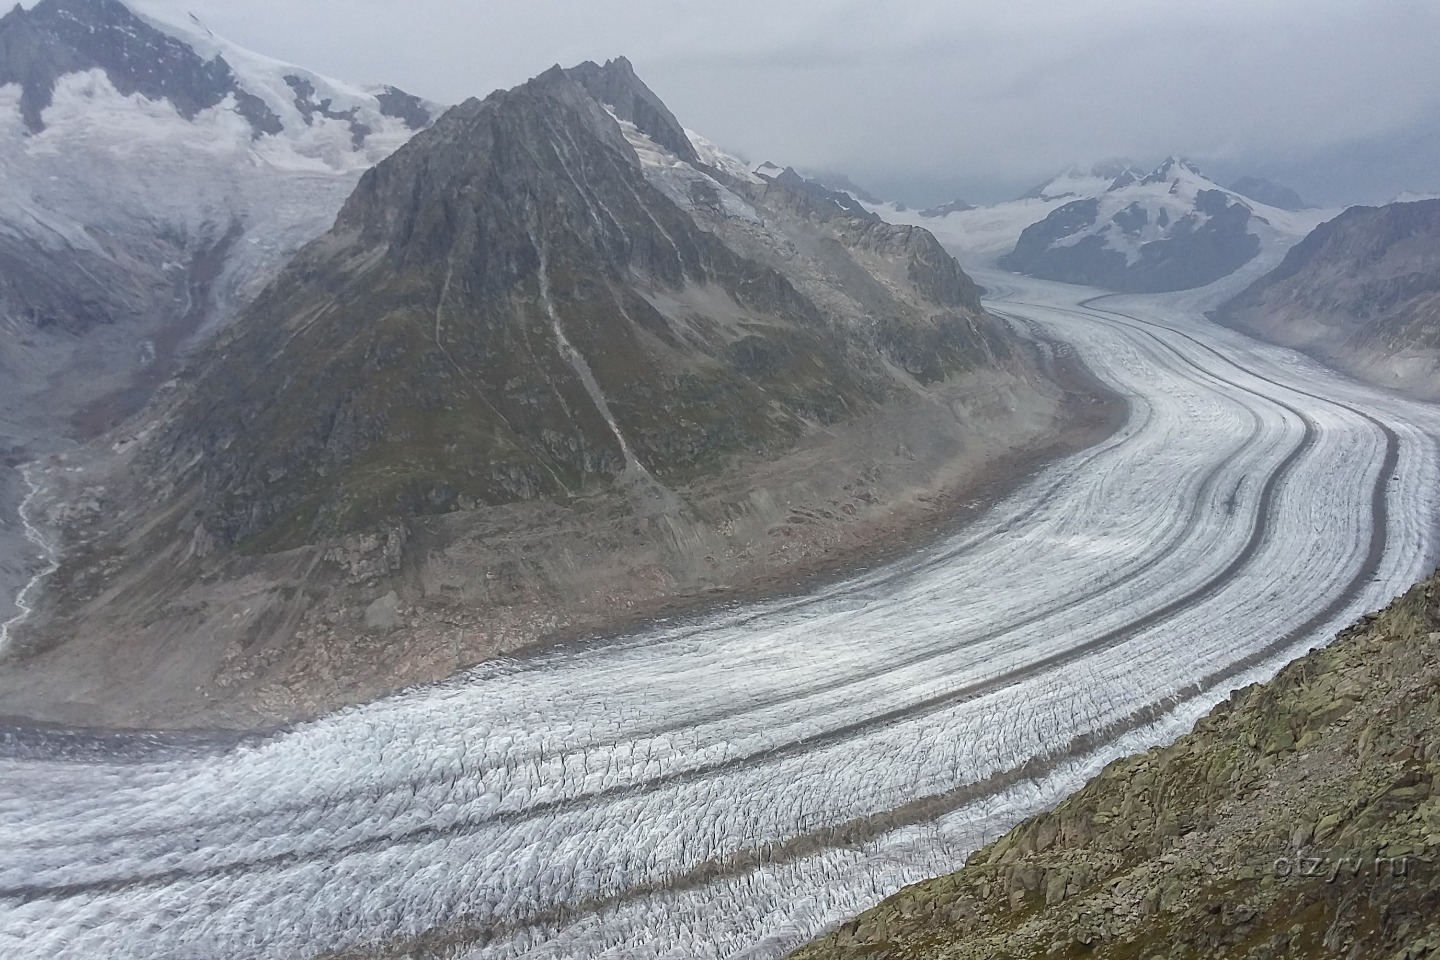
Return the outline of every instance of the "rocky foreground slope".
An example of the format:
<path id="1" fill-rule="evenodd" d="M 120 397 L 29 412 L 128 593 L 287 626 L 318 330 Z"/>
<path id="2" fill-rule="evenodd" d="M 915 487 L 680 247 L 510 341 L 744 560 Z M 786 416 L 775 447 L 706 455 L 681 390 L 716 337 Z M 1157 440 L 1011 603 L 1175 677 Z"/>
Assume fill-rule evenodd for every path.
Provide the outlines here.
<path id="1" fill-rule="evenodd" d="M 1271 682 L 1236 692 L 1175 744 L 1115 762 L 1080 792 L 975 854 L 962 871 L 906 889 L 793 957 L 797 960 L 1087 957 L 1158 958 L 1423 958 L 1440 954 L 1440 879 L 1435 868 L 1440 841 L 1440 580 L 1438 573 L 1377 615 L 1367 616 L 1327 647 L 1297 660 Z"/>
<path id="2" fill-rule="evenodd" d="M 794 174 L 766 181 L 692 138 L 624 60 L 550 71 L 523 86 L 459 105 L 363 177 L 329 233 L 307 246 L 145 419 L 99 448 L 44 471 L 66 554 L 18 648 L 21 663 L 0 675 L 0 713 L 88 723 L 252 722 L 299 715 L 380 694 L 545 638 L 611 625 L 671 601 L 742 589 L 766 589 L 943 515 L 947 506 L 1052 445 L 1081 442 L 1076 417 L 1100 429 L 1114 408 L 1087 403 L 1092 388 L 1058 368 L 1042 369 L 1039 354 L 981 309 L 976 287 L 929 232 L 853 212 Z"/>
<path id="3" fill-rule="evenodd" d="M 1361 378 L 1430 399 L 1440 398 L 1440 199 L 1377 207 L 1354 207 L 1321 226 L 1290 251 L 1281 265 L 1221 308 L 1216 316 L 1220 321 L 1287 346 L 1301 348 Z"/>

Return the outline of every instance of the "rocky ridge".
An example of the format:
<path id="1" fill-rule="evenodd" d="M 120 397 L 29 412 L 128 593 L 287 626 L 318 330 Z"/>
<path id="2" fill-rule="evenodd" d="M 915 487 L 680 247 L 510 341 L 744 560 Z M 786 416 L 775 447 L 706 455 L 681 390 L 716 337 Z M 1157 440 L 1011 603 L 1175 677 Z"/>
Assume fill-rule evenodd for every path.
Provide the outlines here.
<path id="1" fill-rule="evenodd" d="M 1436 574 L 1380 613 L 1365 617 L 1333 642 L 1288 666 L 1271 682 L 1237 691 L 1177 743 L 1112 763 L 1083 790 L 972 855 L 961 872 L 912 886 L 792 956 L 798 960 L 883 957 L 889 960 L 1050 957 L 1141 958 L 1214 958 L 1266 960 L 1336 956 L 1352 960 L 1430 957 L 1440 951 L 1440 877 L 1435 868 L 1440 831 L 1440 577 Z"/>
<path id="2" fill-rule="evenodd" d="M 1215 319 L 1284 345 L 1299 348 L 1371 382 L 1411 392 L 1426 399 L 1440 399 L 1440 199 L 1378 207 L 1355 207 L 1322 225 L 1291 250 L 1280 265 L 1216 311 Z"/>

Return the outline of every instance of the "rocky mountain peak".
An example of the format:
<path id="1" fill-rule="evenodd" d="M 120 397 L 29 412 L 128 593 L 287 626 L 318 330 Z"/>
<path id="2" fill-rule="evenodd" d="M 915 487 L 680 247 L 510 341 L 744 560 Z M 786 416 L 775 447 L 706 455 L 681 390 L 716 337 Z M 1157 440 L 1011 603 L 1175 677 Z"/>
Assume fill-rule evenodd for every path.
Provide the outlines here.
<path id="1" fill-rule="evenodd" d="M 855 199 L 868 204 L 879 205 L 884 202 L 881 198 L 857 184 L 848 176 L 842 173 L 828 171 L 821 173 L 810 173 L 809 179 L 830 189 L 847 193 Z"/>
<path id="2" fill-rule="evenodd" d="M 1141 179 L 1128 166 L 1107 186 L 1062 205 L 1023 231 L 1013 251 L 999 261 L 1006 268 L 1040 277 L 1128 292 L 1161 292 L 1198 287 L 1235 271 L 1261 253 L 1260 239 L 1251 228 L 1253 209 L 1244 200 L 1219 188 L 1186 159 L 1172 155 Z M 1066 196 L 1052 189 L 1045 196 Z"/>
<path id="3" fill-rule="evenodd" d="M 793 171 L 780 184 L 749 176 L 741 162 L 696 136 L 692 164 L 655 139 L 680 129 L 625 63 L 555 70 L 517 88 L 461 103 L 360 176 L 342 210 L 177 375 L 121 443 L 100 445 L 84 482 L 106 501 L 65 533 L 78 564 L 52 576 L 59 597 L 132 663 L 174 649 L 170 637 L 199 638 L 206 677 L 176 682 L 187 692 L 252 669 L 251 650 L 287 650 L 271 679 L 310 677 L 329 649 L 386 689 L 420 677 L 375 660 L 371 628 L 395 632 L 385 644 L 407 663 L 431 664 L 428 641 L 410 632 L 420 609 L 521 623 L 500 648 L 485 636 L 483 657 L 579 621 L 530 610 L 599 617 L 659 596 L 697 596 L 738 568 L 773 577 L 770 558 L 798 564 L 793 537 L 800 489 L 837 529 L 860 531 L 958 470 L 981 471 L 997 453 L 1051 435 L 1061 396 L 1006 324 L 983 313 L 975 286 L 929 231 L 852 214 Z M 230 59 L 287 121 L 284 139 L 253 145 L 242 123 L 216 113 L 241 162 L 314 139 L 348 157 L 348 86 L 239 52 Z M 89 629 L 60 611 L 32 623 L 37 650 L 53 635 L 71 645 Z M 267 598 L 244 609 L 199 600 L 243 577 Z M 152 108 L 179 144 L 208 128 Z M 353 115 L 393 135 L 401 125 L 371 112 Z M 123 542 L 126 568 L 92 566 Z M 109 597 L 143 599 L 134 622 Z M 153 611 L 190 619 L 157 629 Z M 835 537 L 825 528 L 812 541 L 828 555 Z M 217 48 L 178 27 L 197 50 Z"/>
<path id="4" fill-rule="evenodd" d="M 619 119 L 633 123 L 642 133 L 686 162 L 698 164 L 699 158 L 684 128 L 667 107 L 636 74 L 630 61 L 623 56 L 608 61 L 602 66 L 589 61 L 563 72 L 601 103 L 609 107 Z"/>
<path id="5" fill-rule="evenodd" d="M 1171 155 L 1140 182 L 1148 184 L 1166 182 L 1186 176 L 1202 179 L 1208 179 L 1193 163 L 1177 155 Z"/>
<path id="6" fill-rule="evenodd" d="M 832 211 L 837 213 L 842 211 L 847 215 L 879 223 L 880 218 L 865 208 L 862 203 L 847 192 L 832 189 L 816 181 L 801 175 L 793 167 L 787 167 L 779 174 L 770 179 L 772 186 L 805 198 L 811 206 L 810 211 L 813 215 L 823 216 Z"/>
<path id="7" fill-rule="evenodd" d="M 971 281 L 925 230 L 884 225 L 852 201 L 788 171 L 774 183 L 724 186 L 697 159 L 684 183 L 674 180 L 677 155 L 655 159 L 656 138 L 684 131 L 624 61 L 548 71 L 524 85 L 460 104 L 364 175 L 329 233 L 306 248 L 210 353 L 154 450 L 155 464 L 196 463 L 199 476 L 170 477 L 179 486 L 199 481 L 206 528 L 216 541 L 265 551 L 406 518 L 632 486 L 682 482 L 741 453 L 784 448 L 809 427 L 871 409 L 893 390 L 893 363 L 923 383 L 941 379 L 1000 349 L 974 325 L 980 307 Z M 771 252 L 802 243 L 851 286 L 827 282 Z M 901 300 L 868 269 L 903 275 Z M 754 233 L 792 223 L 797 235 L 772 233 L 757 247 Z"/>
<path id="8" fill-rule="evenodd" d="M 603 199 L 595 194 L 644 183 L 636 156 L 615 123 L 573 73 L 557 67 L 518 87 L 459 104 L 385 162 L 368 171 L 339 215 L 337 228 L 357 230 L 366 241 L 383 243 L 400 264 L 421 264 L 451 256 L 457 244 L 486 241 L 480 257 L 458 263 L 467 283 L 503 289 L 536 270 L 544 231 L 571 230 L 593 254 L 616 266 L 642 255 L 618 211 L 626 210 L 625 197 Z M 683 258 L 659 257 L 650 265 L 662 272 L 676 268 L 670 279 L 683 280 Z"/>

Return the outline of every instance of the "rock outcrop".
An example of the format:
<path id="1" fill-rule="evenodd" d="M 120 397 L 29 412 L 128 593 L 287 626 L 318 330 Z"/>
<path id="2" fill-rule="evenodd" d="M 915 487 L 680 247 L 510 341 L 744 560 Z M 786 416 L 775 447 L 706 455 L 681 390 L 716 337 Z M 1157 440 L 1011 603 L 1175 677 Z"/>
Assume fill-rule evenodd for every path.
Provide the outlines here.
<path id="1" fill-rule="evenodd" d="M 957 874 L 914 885 L 794 955 L 795 960 L 1088 957 L 1100 960 L 1343 958 L 1354 960 L 1429 957 L 1440 951 L 1440 872 L 1440 579 L 1439 575 L 1420 584 L 1382 613 L 1365 617 L 1333 642 L 1288 666 L 1272 682 L 1236 692 L 1175 744 L 1113 763 L 1080 792 L 980 851 Z"/>

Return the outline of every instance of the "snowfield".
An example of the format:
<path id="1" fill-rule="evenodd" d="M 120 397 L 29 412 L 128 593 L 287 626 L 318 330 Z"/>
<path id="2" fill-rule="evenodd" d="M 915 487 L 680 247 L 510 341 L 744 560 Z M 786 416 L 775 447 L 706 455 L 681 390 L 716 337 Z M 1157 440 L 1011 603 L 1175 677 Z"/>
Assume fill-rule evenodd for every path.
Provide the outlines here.
<path id="1" fill-rule="evenodd" d="M 880 570 L 795 598 L 743 606 L 560 654 L 490 664 L 464 677 L 240 744 L 151 737 L 88 738 L 15 730 L 0 738 L 0 955 L 19 958 L 292 958 L 446 929 L 459 955 L 474 958 L 775 958 L 907 883 L 957 867 L 969 851 L 1079 785 L 1109 759 L 1175 736 L 1233 688 L 1261 679 L 1417 580 L 1437 558 L 1440 410 L 1358 385 L 1293 354 L 1208 324 L 1191 296 L 1121 297 L 998 273 L 980 273 L 995 312 L 1047 348 L 1074 352 L 1131 403 L 1130 421 L 1109 441 L 1050 466 L 954 538 Z"/>

